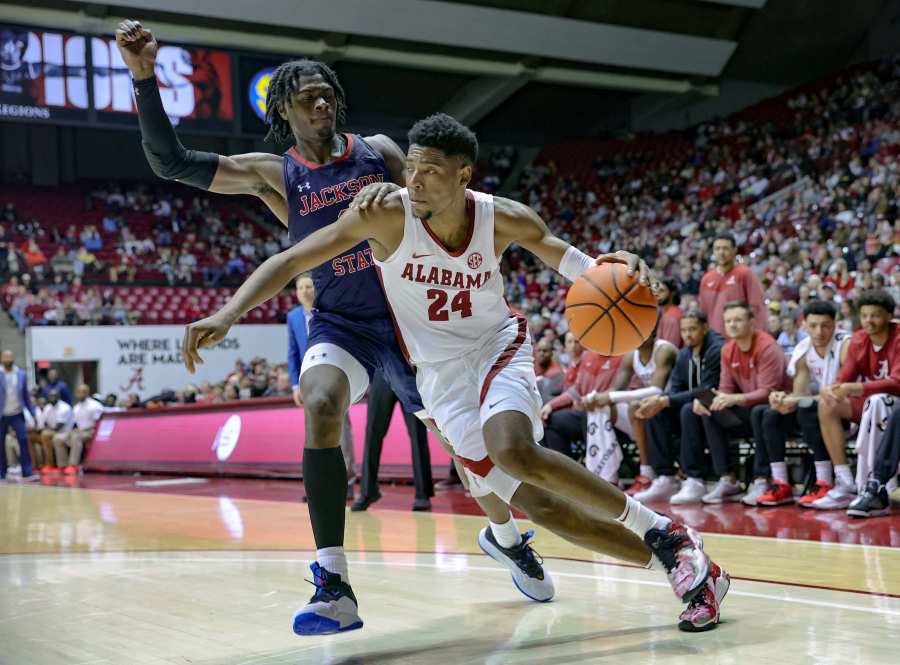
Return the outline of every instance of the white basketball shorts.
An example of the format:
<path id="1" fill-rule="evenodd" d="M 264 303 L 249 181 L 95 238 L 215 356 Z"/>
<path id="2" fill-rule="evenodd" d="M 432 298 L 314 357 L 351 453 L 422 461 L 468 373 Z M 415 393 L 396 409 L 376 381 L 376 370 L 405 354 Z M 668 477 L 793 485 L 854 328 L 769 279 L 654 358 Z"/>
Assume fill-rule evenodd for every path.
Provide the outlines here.
<path id="1" fill-rule="evenodd" d="M 434 419 L 439 429 L 449 441 L 463 464 L 470 482 L 470 491 L 473 496 L 483 496 L 492 492 L 508 503 L 521 482 L 495 466 L 488 456 L 482 430 L 484 423 L 493 416 L 504 411 L 519 411 L 532 421 L 535 442 L 543 438 L 543 427 L 540 414 L 542 404 L 535 377 L 533 355 L 526 320 L 512 316 L 504 327 L 484 340 L 478 349 L 466 356 L 436 363 L 417 363 L 417 386 L 426 410 Z"/>

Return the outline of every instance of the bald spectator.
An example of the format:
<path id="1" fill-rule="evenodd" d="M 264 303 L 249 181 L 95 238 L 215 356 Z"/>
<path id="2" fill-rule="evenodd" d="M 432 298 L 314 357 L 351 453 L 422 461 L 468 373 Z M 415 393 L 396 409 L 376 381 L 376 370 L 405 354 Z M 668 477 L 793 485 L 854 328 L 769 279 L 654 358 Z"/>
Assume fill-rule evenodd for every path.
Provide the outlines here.
<path id="1" fill-rule="evenodd" d="M 736 262 L 738 252 L 735 237 L 727 232 L 717 235 L 713 245 L 713 250 L 716 266 L 701 278 L 699 297 L 699 307 L 707 315 L 711 329 L 721 334 L 725 334 L 724 312 L 726 304 L 733 302 L 746 302 L 753 314 L 756 330 L 765 331 L 767 319 L 764 301 L 764 291 L 758 278 L 748 266 Z"/>
<path id="2" fill-rule="evenodd" d="M 54 437 L 54 445 L 56 456 L 57 466 L 62 467 L 64 475 L 77 475 L 80 470 L 80 465 L 84 446 L 92 440 L 96 425 L 103 412 L 103 405 L 91 397 L 89 386 L 85 384 L 81 384 L 76 387 L 76 403 L 73 409 L 74 428 L 68 432 Z"/>
<path id="3" fill-rule="evenodd" d="M 545 335 L 534 346 L 535 360 L 535 372 L 537 379 L 537 384 L 543 403 L 545 403 L 562 392 L 564 376 L 562 368 L 554 356 L 554 346 L 551 338 Z"/>
<path id="4" fill-rule="evenodd" d="M 50 390 L 47 396 L 48 404 L 44 407 L 43 418 L 44 428 L 41 434 L 41 444 L 47 465 L 41 468 L 41 474 L 57 474 L 61 471 L 55 464 L 55 448 L 58 442 L 64 441 L 74 425 L 72 407 L 60 398 L 58 390 Z"/>

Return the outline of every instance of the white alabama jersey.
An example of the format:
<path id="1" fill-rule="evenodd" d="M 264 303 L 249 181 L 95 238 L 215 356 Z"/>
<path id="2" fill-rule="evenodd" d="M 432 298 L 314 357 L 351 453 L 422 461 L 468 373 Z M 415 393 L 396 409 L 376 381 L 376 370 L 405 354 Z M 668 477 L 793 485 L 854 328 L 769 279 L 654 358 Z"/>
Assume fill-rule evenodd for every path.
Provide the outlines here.
<path id="1" fill-rule="evenodd" d="M 656 368 L 656 354 L 660 348 L 668 346 L 677 351 L 677 347 L 669 341 L 662 339 L 656 339 L 649 362 L 645 365 L 641 362 L 639 348 L 633 352 L 633 365 L 634 373 L 643 388 L 651 386 L 651 380 Z"/>
<path id="2" fill-rule="evenodd" d="M 400 191 L 405 213 L 404 232 L 400 247 L 385 261 L 375 260 L 389 305 L 401 336 L 401 343 L 413 363 L 439 362 L 463 356 L 478 348 L 483 338 L 494 334 L 506 324 L 511 314 L 504 297 L 503 281 L 495 251 L 494 222 L 494 201 L 492 195 L 466 190 L 469 230 L 461 248 L 453 253 L 447 249 L 424 221 L 412 216 L 408 192 L 405 188 Z"/>
<path id="3" fill-rule="evenodd" d="M 836 331 L 825 357 L 821 357 L 816 350 L 810 337 L 806 337 L 796 346 L 789 363 L 788 373 L 791 377 L 796 375 L 796 364 L 799 359 L 805 356 L 810 375 L 810 392 L 815 395 L 819 393 L 820 387 L 834 384 L 840 365 L 840 358 L 842 349 L 849 337 L 849 333 L 842 331 Z"/>

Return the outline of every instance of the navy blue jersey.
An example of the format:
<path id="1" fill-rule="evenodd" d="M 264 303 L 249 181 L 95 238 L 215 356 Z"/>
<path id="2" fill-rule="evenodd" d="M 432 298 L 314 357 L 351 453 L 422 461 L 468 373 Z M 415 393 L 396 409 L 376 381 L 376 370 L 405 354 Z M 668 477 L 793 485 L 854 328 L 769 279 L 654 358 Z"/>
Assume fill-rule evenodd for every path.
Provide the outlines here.
<path id="1" fill-rule="evenodd" d="M 359 135 L 345 134 L 347 145 L 343 154 L 327 164 L 317 164 L 307 161 L 292 147 L 282 158 L 289 213 L 289 231 L 292 242 L 297 243 L 311 233 L 335 222 L 346 209 L 357 192 L 370 183 L 390 181 L 390 173 L 382 156 Z M 316 291 L 315 310 L 334 313 L 346 318 L 357 320 L 389 317 L 389 312 L 374 265 L 371 251 L 367 241 L 315 268 L 311 273 Z"/>

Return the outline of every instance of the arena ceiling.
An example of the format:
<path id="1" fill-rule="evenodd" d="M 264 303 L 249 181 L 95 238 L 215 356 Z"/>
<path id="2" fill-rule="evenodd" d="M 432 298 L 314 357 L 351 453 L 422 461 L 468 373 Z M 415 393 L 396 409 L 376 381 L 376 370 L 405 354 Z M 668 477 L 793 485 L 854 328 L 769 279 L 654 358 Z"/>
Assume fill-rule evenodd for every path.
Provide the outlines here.
<path id="1" fill-rule="evenodd" d="M 119 17 L 135 17 L 154 27 L 159 38 L 289 55 L 307 55 L 328 61 L 340 75 L 351 101 L 351 124 L 357 129 L 399 132 L 410 120 L 444 109 L 471 123 L 486 140 L 542 141 L 565 136 L 593 134 L 627 126 L 632 101 L 642 95 L 665 95 L 700 99 L 717 95 L 722 80 L 740 80 L 788 86 L 813 79 L 850 62 L 886 1 L 882 0 L 555 0 L 274 0 L 254 4 L 241 0 L 119 0 L 110 4 L 52 0 L 33 0 L 27 3 L 0 5 L 1 19 L 107 33 Z"/>

